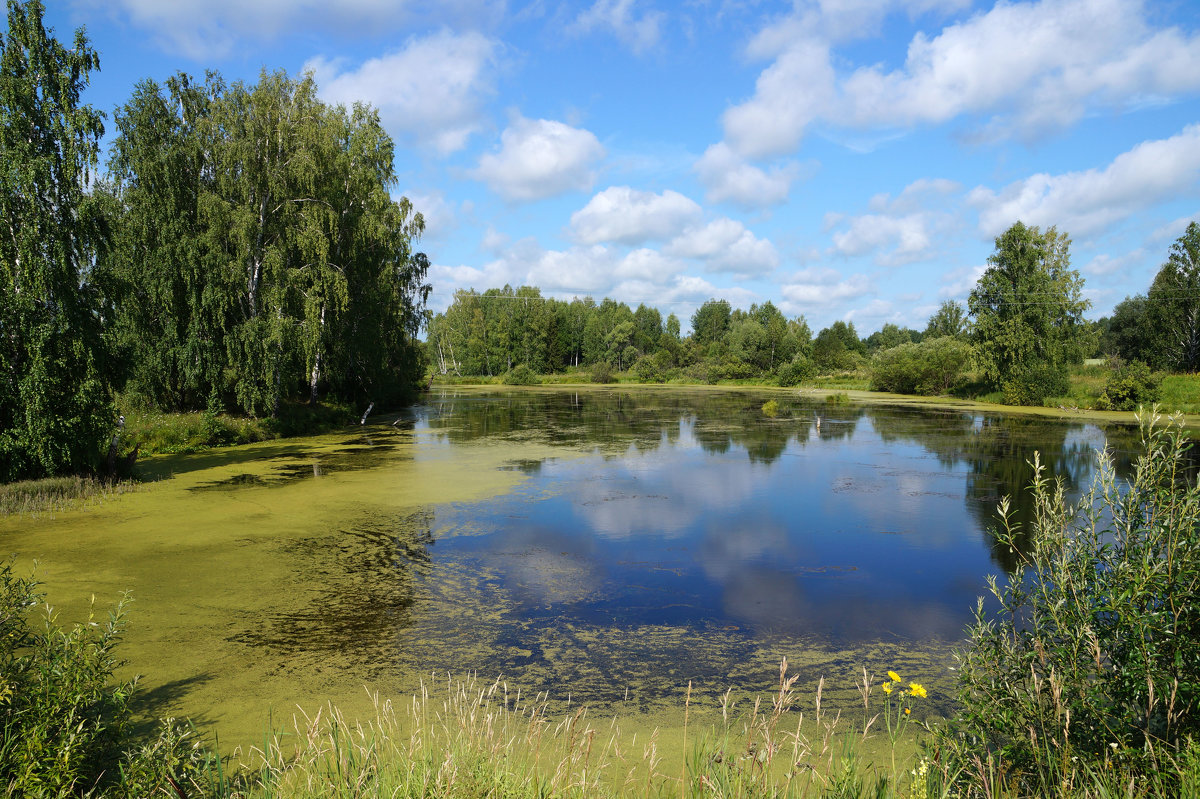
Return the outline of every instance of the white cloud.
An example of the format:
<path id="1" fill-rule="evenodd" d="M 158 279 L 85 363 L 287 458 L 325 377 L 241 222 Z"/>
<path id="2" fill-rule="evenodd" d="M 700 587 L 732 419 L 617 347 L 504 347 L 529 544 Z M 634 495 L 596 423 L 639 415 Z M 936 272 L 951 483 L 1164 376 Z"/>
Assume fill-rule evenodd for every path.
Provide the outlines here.
<path id="1" fill-rule="evenodd" d="M 837 214 L 826 214 L 826 230 L 844 225 L 845 229 L 833 234 L 834 249 L 842 255 L 853 257 L 875 252 L 876 263 L 887 266 L 910 263 L 931 257 L 953 224 L 953 215 L 938 209 L 962 189 L 959 184 L 946 179 L 920 179 L 908 185 L 894 198 L 886 193 L 877 194 L 870 199 L 868 206 L 874 213 L 848 217 Z"/>
<path id="2" fill-rule="evenodd" d="M 781 293 L 792 308 L 816 308 L 827 309 L 831 303 L 857 299 L 873 292 L 873 287 L 869 278 L 863 274 L 856 274 L 844 279 L 839 271 L 831 269 L 807 269 L 799 272 L 792 276 L 791 280 L 780 287 Z"/>
<path id="3" fill-rule="evenodd" d="M 963 299 L 974 289 L 980 278 L 987 269 L 987 265 L 981 265 L 956 268 L 942 275 L 940 280 L 942 284 L 938 291 L 938 297 L 945 299 Z"/>
<path id="4" fill-rule="evenodd" d="M 726 110 L 723 120 L 727 141 L 744 157 L 778 156 L 794 149 L 809 126 L 817 120 L 852 128 L 892 127 L 944 122 L 962 116 L 977 117 L 988 135 L 1031 134 L 1072 124 L 1093 108 L 1124 110 L 1200 89 L 1200 37 L 1172 28 L 1154 29 L 1141 0 L 1043 0 L 1039 2 L 1002 3 L 931 35 L 920 32 L 911 40 L 903 67 L 890 70 L 881 65 L 862 66 L 839 76 L 832 48 L 840 34 L 835 24 L 808 9 L 765 28 L 748 47 L 750 56 L 774 60 L 759 76 L 753 97 Z"/>
<path id="5" fill-rule="evenodd" d="M 1128 272 L 1133 267 L 1141 266 L 1146 262 L 1147 258 L 1144 248 L 1138 248 L 1121 256 L 1113 256 L 1107 253 L 1102 253 L 1093 258 L 1082 270 L 1086 274 L 1102 276 Z"/>
<path id="6" fill-rule="evenodd" d="M 459 34 L 442 31 L 422 38 L 411 38 L 400 51 L 363 62 L 358 68 L 348 68 L 342 59 L 329 60 L 321 56 L 310 59 L 302 69 L 314 72 L 322 97 L 328 101 L 349 105 L 360 101 L 374 106 L 391 132 L 401 131 L 445 154 L 461 149 L 471 134 L 482 126 L 482 102 L 493 90 L 491 73 L 498 55 L 499 43 L 476 32 Z"/>
<path id="7" fill-rule="evenodd" d="M 1172 241 L 1180 237 L 1186 230 L 1189 224 L 1193 222 L 1200 223 L 1200 211 L 1190 215 L 1178 218 L 1170 222 L 1155 229 L 1150 237 L 1150 241 L 1157 242 L 1168 241 Z"/>
<path id="8" fill-rule="evenodd" d="M 769 172 L 748 163 L 723 142 L 709 147 L 693 168 L 706 188 L 706 197 L 709 202 L 730 202 L 745 208 L 761 208 L 786 202 L 791 185 L 800 175 L 800 166 L 794 163 L 772 167 Z"/>
<path id="9" fill-rule="evenodd" d="M 440 191 L 421 192 L 409 191 L 402 194 L 410 200 L 414 211 L 421 214 L 425 223 L 423 238 L 437 240 L 442 239 L 457 227 L 457 222 L 455 210 Z"/>
<path id="10" fill-rule="evenodd" d="M 899 217 L 871 214 L 853 217 L 848 230 L 833 235 L 835 248 L 844 255 L 855 256 L 892 246 L 893 250 L 879 259 L 881 263 L 894 264 L 910 262 L 924 257 L 933 244 L 927 225 L 926 215 L 918 213 Z"/>
<path id="11" fill-rule="evenodd" d="M 578 16 L 571 28 L 578 33 L 588 33 L 600 30 L 608 30 L 635 53 L 642 53 L 655 46 L 660 39 L 663 14 L 657 11 L 647 11 L 638 16 L 633 12 L 634 0 L 597 0 L 592 6 Z"/>
<path id="12" fill-rule="evenodd" d="M 740 222 L 723 216 L 704 225 L 687 229 L 667 245 L 666 252 L 672 255 L 703 260 L 710 271 L 724 271 L 742 275 L 760 274 L 771 271 L 779 265 L 779 256 L 773 245 L 768 241 L 757 237 Z"/>
<path id="13" fill-rule="evenodd" d="M 660 284 L 667 278 L 672 277 L 684 271 L 687 265 L 679 259 L 668 256 L 656 250 L 645 248 L 639 248 L 628 253 L 616 264 L 613 274 L 616 278 L 626 281 L 642 281 L 654 284 Z"/>
<path id="14" fill-rule="evenodd" d="M 1193 124 L 1171 138 L 1143 142 L 1117 157 L 1105 168 L 1051 175 L 1040 173 L 1010 184 L 997 192 L 984 187 L 975 188 L 968 196 L 968 201 L 980 209 L 979 230 L 988 235 L 997 235 L 1019 220 L 1031 225 L 1054 226 L 1074 236 L 1097 233 L 1125 220 L 1135 212 L 1184 195 L 1195 195 L 1200 177 L 1200 124 Z"/>
<path id="15" fill-rule="evenodd" d="M 793 150 L 811 122 L 829 111 L 836 101 L 836 76 L 832 65 L 829 43 L 816 38 L 798 39 L 776 58 L 775 62 L 761 73 L 756 82 L 756 93 L 752 99 L 727 110 L 722 117 L 726 141 L 742 156 L 756 158 L 782 155 Z"/>
<path id="16" fill-rule="evenodd" d="M 678 192 L 667 190 L 660 194 L 652 192 L 636 190 L 628 186 L 609 187 L 593 196 L 586 206 L 571 215 L 571 227 L 574 237 L 582 243 L 615 242 L 634 245 L 653 240 L 663 240 L 673 237 L 702 216 L 702 210 L 698 204 Z"/>
<path id="17" fill-rule="evenodd" d="M 556 121 L 542 119 L 534 120 L 517 117 L 502 134 L 499 151 L 482 155 L 473 176 L 484 181 L 494 191 L 509 200 L 537 200 L 574 190 L 589 190 L 594 180 L 593 164 L 604 156 L 604 148 L 591 132 Z"/>
<path id="18" fill-rule="evenodd" d="M 167 53 L 183 55 L 199 62 L 229 56 L 242 40 L 270 40 L 283 33 L 309 28 L 355 36 L 366 29 L 376 33 L 398 30 L 411 25 L 432 26 L 455 23 L 479 24 L 496 18 L 504 5 L 480 0 L 443 0 L 429 4 L 401 4 L 381 0 L 192 0 L 79 0 L 78 5 L 130 22 L 136 27 L 150 32 L 157 45 Z"/>

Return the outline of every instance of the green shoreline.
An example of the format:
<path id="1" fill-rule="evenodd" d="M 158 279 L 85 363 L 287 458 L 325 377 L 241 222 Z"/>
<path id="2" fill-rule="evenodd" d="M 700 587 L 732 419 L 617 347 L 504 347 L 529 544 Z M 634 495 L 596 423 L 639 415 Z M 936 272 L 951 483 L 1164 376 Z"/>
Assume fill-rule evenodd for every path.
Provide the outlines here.
<path id="1" fill-rule="evenodd" d="M 664 384 L 644 383 L 549 383 L 531 386 L 514 386 L 497 383 L 435 383 L 432 388 L 501 391 L 577 389 L 600 390 L 688 390 L 758 392 L 819 398 L 845 394 L 851 401 L 874 404 L 1023 415 L 1106 424 L 1138 425 L 1136 411 L 1104 411 L 1037 406 L 1014 406 L 950 397 L 932 397 L 832 387 L 783 387 L 764 384 L 724 383 L 713 384 L 669 383 Z M 1193 437 L 1200 433 L 1200 414 L 1181 414 L 1185 430 Z M 1160 410 L 1161 415 L 1170 415 L 1170 411 Z"/>

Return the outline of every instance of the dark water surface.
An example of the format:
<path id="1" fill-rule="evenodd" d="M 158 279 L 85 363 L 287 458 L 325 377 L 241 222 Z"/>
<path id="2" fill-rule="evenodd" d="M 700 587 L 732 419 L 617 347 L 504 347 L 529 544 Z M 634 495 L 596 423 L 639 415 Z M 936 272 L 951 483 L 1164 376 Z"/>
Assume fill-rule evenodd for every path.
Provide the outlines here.
<path id="1" fill-rule="evenodd" d="M 842 699 L 852 701 L 851 679 L 864 667 L 877 675 L 890 668 L 950 691 L 952 656 L 989 574 L 1003 575 L 1013 560 L 988 534 L 1000 497 L 1013 495 L 1016 519 L 1030 518 L 1026 492 L 1033 452 L 1076 494 L 1092 478 L 1097 447 L 1114 447 L 1122 469 L 1136 437 L 1128 430 L 1023 416 L 827 401 L 804 393 L 637 388 L 631 389 L 441 390 L 399 420 L 337 435 L 161 461 L 148 467 L 170 478 L 96 509 L 0 526 L 0 546 L 43 561 L 40 570 L 54 598 L 76 613 L 93 591 L 103 598 L 128 588 L 136 597 L 126 658 L 147 677 L 149 712 L 185 713 L 252 740 L 268 709 L 327 699 L 353 703 L 364 691 L 410 691 L 420 674 L 472 671 L 555 696 L 650 709 L 675 700 L 691 680 L 699 694 L 768 688 L 783 656 L 808 678 L 841 680 Z M 760 409 L 769 397 L 781 406 L 773 418 Z"/>

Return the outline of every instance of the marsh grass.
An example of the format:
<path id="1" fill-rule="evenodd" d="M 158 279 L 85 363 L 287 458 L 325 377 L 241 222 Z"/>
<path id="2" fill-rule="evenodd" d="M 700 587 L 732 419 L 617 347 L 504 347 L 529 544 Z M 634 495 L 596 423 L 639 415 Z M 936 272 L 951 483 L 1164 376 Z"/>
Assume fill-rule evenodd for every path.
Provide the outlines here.
<path id="1" fill-rule="evenodd" d="M 822 703 L 823 679 L 809 702 L 796 692 L 797 675 L 789 675 L 786 660 L 780 666 L 778 685 L 772 695 L 757 697 L 738 712 L 731 692 L 724 693 L 719 708 L 709 708 L 713 721 L 690 726 L 694 711 L 690 689 L 680 710 L 683 728 L 630 732 L 620 717 L 597 718 L 586 708 L 567 708 L 555 714 L 544 693 L 528 697 L 500 680 L 484 682 L 475 677 L 430 679 L 403 704 L 372 695 L 373 717 L 364 722 L 351 722 L 334 706 L 296 715 L 290 730 L 271 733 L 261 746 L 239 756 L 231 771 L 222 771 L 222 784 L 213 783 L 213 772 L 192 771 L 186 794 L 299 799 L 310 797 L 530 797 L 598 798 L 611 797 L 727 797 L 732 798 L 901 796 L 897 788 L 912 780 L 883 761 L 911 764 L 916 748 L 910 737 L 899 742 L 881 732 L 882 707 L 872 708 L 872 679 L 865 672 L 859 689 L 867 715 L 862 719 Z M 864 743 L 881 744 L 888 750 L 878 766 L 863 758 Z"/>
<path id="2" fill-rule="evenodd" d="M 0 515 L 34 515 L 54 512 L 100 502 L 138 488 L 138 483 L 130 480 L 108 480 L 87 476 L 67 476 L 20 482 L 0 485 Z"/>
<path id="3" fill-rule="evenodd" d="M 118 404 L 126 420 L 122 438 L 122 451 L 127 453 L 137 447 L 140 456 L 163 454 L 189 454 L 202 452 L 215 447 L 244 444 L 300 435 L 315 435 L 335 430 L 358 422 L 361 412 L 347 405 L 334 403 L 311 406 L 304 403 L 282 403 L 278 417 L 261 419 L 210 412 L 186 412 L 166 413 L 147 408 L 132 400 L 123 400 Z"/>

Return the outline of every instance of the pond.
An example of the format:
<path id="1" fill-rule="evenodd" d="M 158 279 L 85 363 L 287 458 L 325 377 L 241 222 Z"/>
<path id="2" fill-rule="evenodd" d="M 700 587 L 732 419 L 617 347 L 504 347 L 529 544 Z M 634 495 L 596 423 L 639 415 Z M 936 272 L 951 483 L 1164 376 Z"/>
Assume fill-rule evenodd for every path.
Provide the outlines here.
<path id="1" fill-rule="evenodd" d="M 957 409 L 840 403 L 802 392 L 626 387 L 515 390 L 443 389 L 400 416 L 338 434 L 149 461 L 142 470 L 156 481 L 101 505 L 40 518 L 0 519 L 0 545 L 36 570 L 63 618 L 82 618 L 93 595 L 102 610 L 130 591 L 127 671 L 144 674 L 141 704 L 148 714 L 189 716 L 230 745 L 260 741 L 270 719 L 331 700 L 352 712 L 369 706 L 368 692 L 405 695 L 434 674 L 502 676 L 515 688 L 653 718 L 676 709 L 690 681 L 696 698 L 769 690 L 784 656 L 810 685 L 825 677 L 829 702 L 854 703 L 856 676 L 894 669 L 935 687 L 931 707 L 949 709 L 953 656 L 989 574 L 1004 575 L 1014 557 L 989 534 L 1001 496 L 1013 495 L 1016 519 L 1031 517 L 1026 493 L 1033 453 L 1076 494 L 1091 480 L 1098 447 L 1113 447 L 1124 470 L 1137 436 L 1129 429 Z M 764 414 L 764 400 L 776 399 L 778 413 Z"/>

